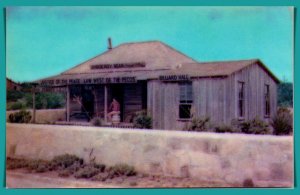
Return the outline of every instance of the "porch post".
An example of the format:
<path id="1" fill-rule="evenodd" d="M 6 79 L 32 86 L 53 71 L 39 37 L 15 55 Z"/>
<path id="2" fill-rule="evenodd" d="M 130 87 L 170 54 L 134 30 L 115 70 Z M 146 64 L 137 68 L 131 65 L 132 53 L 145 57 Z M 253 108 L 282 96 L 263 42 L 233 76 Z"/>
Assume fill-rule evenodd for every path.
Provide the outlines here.
<path id="1" fill-rule="evenodd" d="M 107 85 L 104 85 L 104 120 L 106 124 L 107 122 Z"/>
<path id="2" fill-rule="evenodd" d="M 66 119 L 68 123 L 70 120 L 70 90 L 69 85 L 67 85 L 67 89 L 65 90 L 67 90 L 66 97 Z"/>

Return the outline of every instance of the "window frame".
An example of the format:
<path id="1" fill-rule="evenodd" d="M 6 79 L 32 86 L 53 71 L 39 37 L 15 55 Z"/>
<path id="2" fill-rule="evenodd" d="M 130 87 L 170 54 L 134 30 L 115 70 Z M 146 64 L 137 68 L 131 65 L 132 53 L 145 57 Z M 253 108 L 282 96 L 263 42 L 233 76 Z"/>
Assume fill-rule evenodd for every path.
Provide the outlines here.
<path id="1" fill-rule="evenodd" d="M 192 118 L 192 114 L 191 112 L 194 100 L 193 87 L 192 82 L 180 82 L 179 85 L 179 97 L 178 114 L 178 120 L 191 120 Z M 181 109 L 180 109 L 182 105 L 185 105 L 190 106 L 189 115 L 189 117 L 187 118 L 182 118 L 180 112 Z M 182 99 L 182 87 L 184 87 L 184 99 Z"/>
<path id="2" fill-rule="evenodd" d="M 238 119 L 240 120 L 244 120 L 245 118 L 245 82 L 243 81 L 238 81 L 238 85 L 237 90 L 238 88 L 237 99 L 237 105 Z M 240 90 L 240 85 L 242 90 L 241 92 Z"/>
<path id="3" fill-rule="evenodd" d="M 264 91 L 263 95 L 264 99 L 264 117 L 266 118 L 270 118 L 271 112 L 271 107 L 270 100 L 271 102 L 270 98 L 271 100 L 270 95 L 270 85 L 268 84 L 264 84 Z"/>

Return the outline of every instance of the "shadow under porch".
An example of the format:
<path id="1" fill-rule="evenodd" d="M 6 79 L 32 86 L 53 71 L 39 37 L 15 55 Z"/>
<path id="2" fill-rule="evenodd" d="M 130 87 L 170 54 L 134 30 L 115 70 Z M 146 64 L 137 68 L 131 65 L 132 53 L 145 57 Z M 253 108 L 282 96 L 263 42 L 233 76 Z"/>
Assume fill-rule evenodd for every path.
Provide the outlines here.
<path id="1" fill-rule="evenodd" d="M 111 84 L 89 85 L 72 85 L 68 86 L 67 93 L 67 104 L 66 108 L 67 114 L 67 121 L 65 122 L 74 123 L 79 122 L 83 124 L 91 120 L 96 117 L 102 119 L 106 125 L 109 121 L 107 115 L 110 111 L 110 105 L 114 97 L 119 102 L 120 106 L 120 119 L 122 124 L 131 124 L 135 113 L 140 110 L 147 109 L 147 81 L 138 81 L 137 83 L 121 84 Z"/>

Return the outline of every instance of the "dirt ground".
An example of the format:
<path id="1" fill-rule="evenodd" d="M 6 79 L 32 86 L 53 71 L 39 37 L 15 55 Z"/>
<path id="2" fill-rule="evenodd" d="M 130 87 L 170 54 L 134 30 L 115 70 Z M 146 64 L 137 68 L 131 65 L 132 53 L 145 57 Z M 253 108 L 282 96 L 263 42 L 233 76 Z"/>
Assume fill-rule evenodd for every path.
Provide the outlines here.
<path id="1" fill-rule="evenodd" d="M 206 182 L 188 178 L 160 177 L 162 176 L 147 176 L 139 174 L 137 176 L 123 177 L 117 177 L 112 179 L 108 179 L 104 181 L 93 181 L 85 179 L 77 179 L 72 176 L 64 178 L 63 177 L 59 177 L 57 172 L 31 173 L 25 169 L 17 169 L 13 170 L 6 170 L 6 186 L 9 188 L 203 188 L 226 187 L 241 187 L 236 185 L 223 184 L 216 182 Z"/>

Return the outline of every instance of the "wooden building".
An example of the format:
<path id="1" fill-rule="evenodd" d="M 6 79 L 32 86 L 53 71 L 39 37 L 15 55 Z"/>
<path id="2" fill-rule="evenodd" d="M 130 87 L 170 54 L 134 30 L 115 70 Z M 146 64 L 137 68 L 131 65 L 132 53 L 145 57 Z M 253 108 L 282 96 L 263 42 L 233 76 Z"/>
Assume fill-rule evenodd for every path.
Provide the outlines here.
<path id="1" fill-rule="evenodd" d="M 193 117 L 209 116 L 212 122 L 228 124 L 234 119 L 244 120 L 256 117 L 267 120 L 275 113 L 277 105 L 277 85 L 279 81 L 259 59 L 232 61 L 206 62 L 198 62 L 182 53 L 159 41 L 127 43 L 112 48 L 109 39 L 109 46 L 107 51 L 72 68 L 58 75 L 40 80 L 40 85 L 44 87 L 65 88 L 67 93 L 67 121 L 73 121 L 84 117 L 84 113 L 88 113 L 88 118 L 99 117 L 107 120 L 108 107 L 114 97 L 121 104 L 121 122 L 126 123 L 132 122 L 132 117 L 135 112 L 145 109 L 151 116 L 153 120 L 153 128 L 160 129 L 182 129 L 186 122 Z"/>
<path id="2" fill-rule="evenodd" d="M 6 89 L 8 90 L 12 90 L 16 91 L 21 90 L 21 85 L 18 83 L 8 78 L 6 78 Z"/>

